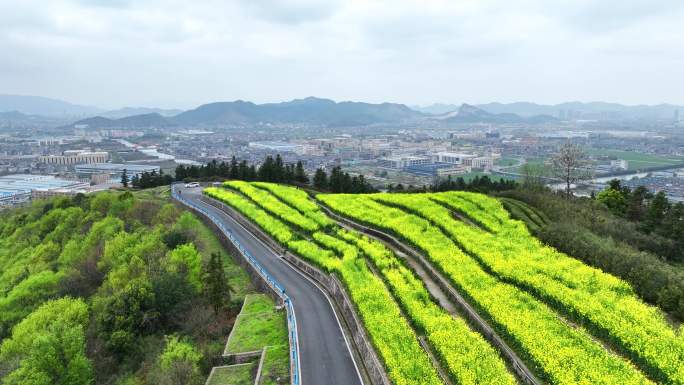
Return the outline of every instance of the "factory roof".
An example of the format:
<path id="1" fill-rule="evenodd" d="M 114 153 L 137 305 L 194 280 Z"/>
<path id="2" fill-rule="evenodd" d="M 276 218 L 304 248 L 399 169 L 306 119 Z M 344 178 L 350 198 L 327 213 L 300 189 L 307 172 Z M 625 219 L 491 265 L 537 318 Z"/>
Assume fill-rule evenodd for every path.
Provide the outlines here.
<path id="1" fill-rule="evenodd" d="M 74 166 L 77 170 L 84 170 L 88 169 L 95 170 L 120 171 L 124 169 L 130 172 L 141 171 L 139 172 L 147 171 L 151 169 L 159 170 L 159 166 L 150 165 L 134 164 L 108 163 L 95 163 L 91 164 L 84 164 Z"/>
<path id="2" fill-rule="evenodd" d="M 83 183 L 79 181 L 60 179 L 53 176 L 47 175 L 19 174 L 14 174 L 0 177 L 0 194 L 9 195 L 13 195 L 19 193 L 24 193 L 32 191 L 44 191 L 58 189 L 66 189 L 82 187 Z"/>

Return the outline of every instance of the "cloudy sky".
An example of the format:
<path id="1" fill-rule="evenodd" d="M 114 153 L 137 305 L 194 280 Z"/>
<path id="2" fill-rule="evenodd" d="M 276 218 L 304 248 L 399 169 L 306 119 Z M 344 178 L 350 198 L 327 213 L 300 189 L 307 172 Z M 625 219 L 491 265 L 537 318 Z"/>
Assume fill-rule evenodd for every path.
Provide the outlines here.
<path id="1" fill-rule="evenodd" d="M 109 108 L 134 105 L 186 108 L 209 101 L 242 99 L 260 102 L 285 100 L 313 95 L 337 100 L 390 101 L 410 104 L 529 101 L 552 103 L 573 100 L 600 100 L 627 103 L 684 103 L 684 3 L 680 0 L 365 0 L 195 0 L 0 0 L 0 93 L 38 95 Z"/>

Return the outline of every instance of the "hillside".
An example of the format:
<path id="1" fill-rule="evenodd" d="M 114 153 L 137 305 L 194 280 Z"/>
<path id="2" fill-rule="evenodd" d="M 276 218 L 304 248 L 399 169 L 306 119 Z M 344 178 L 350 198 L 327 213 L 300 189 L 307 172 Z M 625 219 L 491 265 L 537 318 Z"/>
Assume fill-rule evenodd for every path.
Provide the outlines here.
<path id="1" fill-rule="evenodd" d="M 365 125 L 377 123 L 396 123 L 420 117 L 420 113 L 414 111 L 403 105 L 390 103 L 376 104 L 353 102 L 335 102 L 331 100 L 311 97 L 280 103 L 255 104 L 251 102 L 240 101 L 230 102 L 222 102 L 206 104 L 180 114 L 172 119 L 179 123 L 197 125 L 240 125 L 269 123 L 290 124 L 306 124 L 326 126 L 342 126 Z"/>
<path id="2" fill-rule="evenodd" d="M 432 119 L 440 120 L 447 123 L 496 123 L 513 124 L 517 123 L 536 124 L 554 122 L 558 119 L 548 115 L 537 115 L 526 117 L 522 117 L 513 113 L 491 113 L 473 105 L 463 104 L 456 111 L 452 111 L 444 114 L 432 117 Z"/>
<path id="3" fill-rule="evenodd" d="M 154 128 L 159 128 L 173 126 L 173 122 L 169 120 L 157 113 L 148 113 L 150 114 L 137 115 L 114 119 L 99 116 L 83 119 L 75 122 L 68 127 L 84 126 L 88 128 L 97 129 L 127 128 L 131 129 Z"/>
<path id="4" fill-rule="evenodd" d="M 230 328 L 244 296 L 250 289 L 246 273 L 233 262 L 211 231 L 195 217 L 172 204 L 164 190 L 149 190 L 141 193 L 103 193 L 33 202 L 32 207 L 0 212 L 0 376 L 3 384 L 159 384 L 180 378 L 187 384 L 201 384 L 221 353 Z M 210 297 L 214 281 L 207 279 L 207 275 L 225 275 L 233 293 Z M 219 257 L 224 269 L 217 270 L 208 263 L 214 253 Z M 30 382 L 29 378 L 42 378 L 41 382 Z"/>
<path id="5" fill-rule="evenodd" d="M 120 109 L 103 112 L 97 115 L 104 117 L 112 119 L 117 119 L 126 117 L 139 115 L 158 114 L 165 117 L 175 116 L 183 112 L 182 110 L 174 109 L 151 108 L 145 107 L 125 107 Z"/>
<path id="6" fill-rule="evenodd" d="M 684 107 L 669 104 L 649 105 L 625 105 L 616 103 L 596 102 L 568 102 L 552 105 L 548 105 L 524 102 L 518 102 L 514 103 L 491 103 L 479 105 L 478 107 L 491 113 L 513 113 L 525 117 L 530 117 L 536 115 L 543 115 L 558 116 L 561 110 L 584 114 L 584 118 L 603 119 L 607 118 L 628 120 L 633 119 L 643 119 L 647 120 L 658 119 L 663 119 L 668 120 L 672 119 L 675 109 L 684 110 Z"/>
<path id="7" fill-rule="evenodd" d="M 453 383 L 514 383 L 521 374 L 509 372 L 512 361 L 526 374 L 548 384 L 572 384 L 582 382 L 597 384 L 681 384 L 684 350 L 678 331 L 658 309 L 645 303 L 635 292 L 628 282 L 538 241 L 523 223 L 513 219 L 499 200 L 476 193 L 454 192 L 411 194 L 317 194 L 314 199 L 300 189 L 270 183 L 230 181 L 222 186 L 205 189 L 206 194 L 227 204 L 252 221 L 284 247 L 325 272 L 334 273 L 344 284 L 393 383 L 443 384 L 434 368 L 445 373 Z M 457 291 L 475 313 L 454 311 L 453 296 L 445 295 L 449 290 Z M 490 339 L 482 330 L 493 330 L 501 340 Z M 338 215 L 347 218 L 345 229 L 337 223 Z M 430 266 L 434 273 L 426 274 L 417 266 Z M 420 353 L 427 348 L 434 356 Z M 396 251 L 401 249 L 401 263 Z"/>
<path id="8" fill-rule="evenodd" d="M 17 111 L 29 115 L 36 115 L 58 117 L 91 115 L 103 111 L 95 107 L 85 106 L 71 103 L 60 100 L 36 96 L 14 95 L 0 94 L 0 112 L 5 111 Z"/>

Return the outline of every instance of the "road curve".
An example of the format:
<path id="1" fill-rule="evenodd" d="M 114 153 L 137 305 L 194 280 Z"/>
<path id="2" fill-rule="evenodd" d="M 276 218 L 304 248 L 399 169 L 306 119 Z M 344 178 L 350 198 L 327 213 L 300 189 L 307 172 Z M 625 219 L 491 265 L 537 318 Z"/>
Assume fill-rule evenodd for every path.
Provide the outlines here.
<path id="1" fill-rule="evenodd" d="M 338 319 L 328 298 L 321 289 L 303 274 L 280 258 L 275 252 L 260 241 L 252 234 L 223 211 L 200 200 L 201 188 L 187 189 L 177 184 L 176 189 L 182 192 L 182 197 L 201 207 L 216 216 L 242 245 L 285 289 L 292 302 L 296 314 L 299 339 L 301 374 L 301 385 L 364 385 L 350 351 L 349 343 L 344 336 Z"/>

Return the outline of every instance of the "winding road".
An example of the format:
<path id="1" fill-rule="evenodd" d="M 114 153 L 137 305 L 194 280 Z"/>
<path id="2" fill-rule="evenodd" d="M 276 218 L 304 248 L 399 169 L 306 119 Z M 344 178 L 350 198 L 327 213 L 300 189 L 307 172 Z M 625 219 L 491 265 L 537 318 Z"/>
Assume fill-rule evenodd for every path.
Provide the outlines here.
<path id="1" fill-rule="evenodd" d="M 201 200 L 201 188 L 183 188 L 181 184 L 176 186 L 184 198 L 210 212 L 228 228 L 242 245 L 285 289 L 292 302 L 295 310 L 299 340 L 301 375 L 301 385 L 363 385 L 363 381 L 350 350 L 350 342 L 345 338 L 338 318 L 327 295 L 317 285 L 301 272 L 280 258 L 278 254 L 259 240 L 250 232 L 223 211 Z"/>

